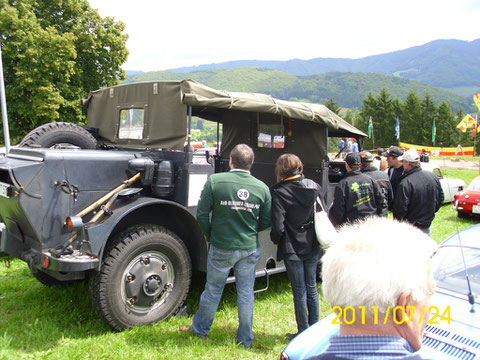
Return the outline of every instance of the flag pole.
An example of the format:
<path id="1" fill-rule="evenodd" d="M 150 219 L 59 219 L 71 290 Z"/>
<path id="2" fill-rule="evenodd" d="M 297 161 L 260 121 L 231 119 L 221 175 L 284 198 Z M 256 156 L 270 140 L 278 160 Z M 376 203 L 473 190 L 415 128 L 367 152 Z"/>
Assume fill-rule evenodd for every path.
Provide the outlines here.
<path id="1" fill-rule="evenodd" d="M 372 139 L 373 149 L 375 149 L 374 134 L 374 128 L 372 125 L 372 130 L 371 128 L 372 134 Z M 373 122 L 371 123 L 373 124 Z"/>
<path id="2" fill-rule="evenodd" d="M 477 111 L 476 118 L 476 122 L 475 129 L 473 131 L 474 139 L 473 156 L 477 155 L 476 154 L 476 140 L 477 136 L 476 135 L 478 131 L 478 113 Z M 480 163 L 480 158 L 479 161 Z M 480 168 L 479 171 L 480 173 Z"/>
<path id="3" fill-rule="evenodd" d="M 2 56 L 1 43 L 0 45 L 0 96 L 1 108 L 2 118 L 4 137 L 4 143 L 6 150 L 6 154 L 9 154 L 10 145 L 9 128 L 8 123 L 7 112 L 6 101 L 4 81 L 3 68 Z"/>
<path id="4" fill-rule="evenodd" d="M 395 127 L 395 132 L 396 138 L 398 142 L 398 146 L 400 146 L 400 125 L 399 118 L 397 115 Z"/>

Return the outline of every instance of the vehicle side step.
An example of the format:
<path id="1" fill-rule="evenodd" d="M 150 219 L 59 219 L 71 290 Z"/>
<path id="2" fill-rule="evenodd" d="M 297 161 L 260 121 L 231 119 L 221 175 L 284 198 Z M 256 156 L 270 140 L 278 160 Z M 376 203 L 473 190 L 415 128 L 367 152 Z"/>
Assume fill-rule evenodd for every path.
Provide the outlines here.
<path id="1" fill-rule="evenodd" d="M 254 290 L 254 293 L 257 293 L 262 292 L 267 290 L 269 286 L 269 276 L 275 274 L 283 272 L 287 271 L 286 270 L 285 266 L 278 266 L 280 267 L 273 268 L 269 268 L 269 269 L 265 268 L 261 270 L 257 270 L 255 274 L 255 278 L 262 277 L 266 276 L 266 281 L 267 283 L 265 288 Z M 229 276 L 227 279 L 226 284 L 235 282 L 235 276 Z"/>

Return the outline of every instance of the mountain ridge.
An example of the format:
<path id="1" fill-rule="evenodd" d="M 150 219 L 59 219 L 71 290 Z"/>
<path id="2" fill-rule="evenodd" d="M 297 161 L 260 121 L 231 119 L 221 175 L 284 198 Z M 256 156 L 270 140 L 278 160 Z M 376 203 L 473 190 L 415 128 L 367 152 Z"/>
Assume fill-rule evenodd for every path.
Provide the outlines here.
<path id="1" fill-rule="evenodd" d="M 269 94 L 276 98 L 288 100 L 298 100 L 319 103 L 324 103 L 332 97 L 339 106 L 350 108 L 360 108 L 364 97 L 370 92 L 375 95 L 379 93 L 385 87 L 393 97 L 404 100 L 410 91 L 415 91 L 421 98 L 428 94 L 438 104 L 445 100 L 454 110 L 461 108 L 470 110 L 472 101 L 443 89 L 434 87 L 409 79 L 391 76 L 379 73 L 328 73 L 306 76 L 296 76 L 268 68 L 252 67 L 244 67 L 242 68 L 220 69 L 208 69 L 185 73 L 165 71 L 149 72 L 136 75 L 128 78 L 125 82 L 133 82 L 167 80 L 180 80 L 189 78 L 217 89 L 225 89 L 229 91 L 252 92 Z"/>
<path id="2" fill-rule="evenodd" d="M 480 38 L 471 41 L 451 39 L 438 39 L 425 44 L 383 54 L 366 56 L 358 59 L 340 58 L 316 58 L 307 60 L 293 59 L 284 61 L 274 60 L 240 60 L 171 69 L 165 71 L 187 73 L 212 69 L 223 69 L 245 67 L 262 67 L 280 71 L 289 74 L 297 76 L 308 76 L 334 72 L 349 72 L 378 73 L 415 80 L 430 85 L 450 90 L 464 96 L 470 95 L 474 88 L 480 88 Z M 469 90 L 459 88 L 473 88 Z"/>

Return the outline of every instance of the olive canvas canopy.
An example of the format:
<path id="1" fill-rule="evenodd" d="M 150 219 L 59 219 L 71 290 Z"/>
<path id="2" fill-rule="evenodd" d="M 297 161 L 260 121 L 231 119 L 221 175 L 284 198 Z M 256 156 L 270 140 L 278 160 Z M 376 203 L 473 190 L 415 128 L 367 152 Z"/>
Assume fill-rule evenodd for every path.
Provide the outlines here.
<path id="1" fill-rule="evenodd" d="M 324 125 L 328 127 L 330 136 L 358 136 L 365 137 L 367 135 L 348 123 L 325 106 L 320 104 L 307 103 L 288 101 L 276 99 L 268 95 L 255 93 L 235 92 L 217 90 L 198 83 L 192 80 L 182 80 L 183 103 L 189 105 L 196 107 L 206 107 L 222 109 L 247 111 L 274 114 L 295 119 L 307 121 Z"/>
<path id="2" fill-rule="evenodd" d="M 91 92 L 84 104 L 87 108 L 87 125 L 99 129 L 99 137 L 107 144 L 128 147 L 146 147 L 183 150 L 184 144 L 187 134 L 187 116 L 188 106 L 192 106 L 192 115 L 223 124 L 222 155 L 236 143 L 243 142 L 255 138 L 263 123 L 279 123 L 286 129 L 285 134 L 295 134 L 286 138 L 287 150 L 293 152 L 294 148 L 300 157 L 302 153 L 316 153 L 317 158 L 326 154 L 327 129 L 330 136 L 362 137 L 366 135 L 342 119 L 323 105 L 280 100 L 264 94 L 225 91 L 211 88 L 191 80 L 181 81 L 159 81 L 127 84 L 106 88 Z M 314 147 L 301 151 L 302 143 L 307 143 Z M 309 136 L 312 141 L 299 141 L 301 136 Z M 142 118 L 139 126 L 136 118 Z M 137 123 L 137 130 L 132 132 Z"/>
<path id="3" fill-rule="evenodd" d="M 159 81 L 157 82 L 133 83 L 100 89 L 89 93 L 88 98 L 83 102 L 87 110 L 87 125 L 98 129 L 99 138 L 106 144 L 123 147 L 145 147 L 183 150 L 187 126 L 187 106 L 182 103 L 181 83 L 177 81 Z M 140 125 L 134 118 L 141 117 Z M 128 124 L 130 119 L 133 124 Z"/>

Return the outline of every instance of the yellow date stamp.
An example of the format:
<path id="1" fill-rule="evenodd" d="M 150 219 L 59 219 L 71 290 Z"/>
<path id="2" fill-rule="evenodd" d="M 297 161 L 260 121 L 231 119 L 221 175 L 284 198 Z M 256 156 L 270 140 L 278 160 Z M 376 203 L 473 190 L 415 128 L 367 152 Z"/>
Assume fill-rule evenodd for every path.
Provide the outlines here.
<path id="1" fill-rule="evenodd" d="M 405 321 L 410 324 L 416 309 L 416 306 L 406 306 L 407 312 L 403 306 L 394 306 L 393 311 L 389 305 L 385 314 L 379 314 L 378 306 L 371 306 L 373 313 L 373 321 L 374 325 L 382 324 L 386 325 L 388 320 L 391 315 L 393 321 L 397 324 L 403 324 Z M 343 308 L 339 306 L 334 306 L 332 309 L 332 313 L 337 313 L 331 323 L 335 325 L 345 324 L 349 325 L 360 322 L 364 326 L 366 322 L 366 306 L 358 306 L 358 308 L 347 306 Z M 437 306 L 430 306 L 427 308 L 423 306 L 420 310 L 420 314 L 418 318 L 418 324 L 422 324 L 425 317 L 428 317 L 427 324 L 433 325 L 437 324 L 438 325 L 440 321 L 446 321 L 449 325 L 451 321 L 450 310 L 450 306 L 447 306 L 442 313 Z M 396 313 L 396 317 L 392 315 Z"/>

